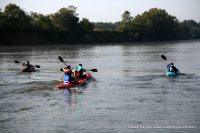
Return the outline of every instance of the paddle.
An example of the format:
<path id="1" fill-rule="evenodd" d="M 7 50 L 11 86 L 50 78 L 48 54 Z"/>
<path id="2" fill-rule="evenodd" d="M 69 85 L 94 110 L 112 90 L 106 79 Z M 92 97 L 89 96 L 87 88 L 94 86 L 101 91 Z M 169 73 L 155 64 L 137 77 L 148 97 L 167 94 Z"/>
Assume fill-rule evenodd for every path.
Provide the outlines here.
<path id="1" fill-rule="evenodd" d="M 98 70 L 96 69 L 93 69 L 89 70 L 85 70 L 87 71 L 98 72 Z"/>
<path id="2" fill-rule="evenodd" d="M 67 65 L 61 56 L 59 56 L 58 59 L 67 66 Z"/>
<path id="3" fill-rule="evenodd" d="M 161 58 L 165 60 L 167 60 L 167 58 L 163 55 L 161 55 Z"/>
<path id="4" fill-rule="evenodd" d="M 35 67 L 40 68 L 40 66 L 38 65 L 34 65 Z M 16 63 L 22 63 L 16 60 L 15 61 L 15 62 Z"/>
<path id="5" fill-rule="evenodd" d="M 98 70 L 96 69 L 93 69 L 89 70 L 85 70 L 87 71 L 98 72 Z M 60 71 L 63 71 L 63 68 L 60 68 Z"/>
<path id="6" fill-rule="evenodd" d="M 15 60 L 15 63 L 21 63 L 19 61 Z"/>
<path id="7" fill-rule="evenodd" d="M 67 66 L 67 65 L 64 60 L 60 55 L 58 58 L 58 59 Z M 93 69 L 89 70 L 85 70 L 87 71 L 98 72 L 98 70 L 96 69 Z M 60 71 L 63 71 L 63 68 L 61 68 Z"/>

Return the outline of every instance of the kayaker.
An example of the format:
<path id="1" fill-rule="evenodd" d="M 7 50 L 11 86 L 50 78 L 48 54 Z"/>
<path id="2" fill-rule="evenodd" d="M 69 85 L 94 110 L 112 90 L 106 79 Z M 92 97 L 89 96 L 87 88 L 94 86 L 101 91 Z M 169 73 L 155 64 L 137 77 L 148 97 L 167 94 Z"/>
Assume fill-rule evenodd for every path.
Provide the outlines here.
<path id="1" fill-rule="evenodd" d="M 168 72 L 172 72 L 177 73 L 180 71 L 173 65 L 175 64 L 171 63 L 167 65 Z"/>
<path id="2" fill-rule="evenodd" d="M 65 76 L 63 77 L 64 85 L 65 83 L 77 83 L 79 81 L 75 77 L 72 76 L 72 74 L 73 73 L 70 65 L 66 66 L 65 68 L 63 68 L 63 71 L 64 71 Z M 64 79 L 64 78 L 66 78 Z M 67 76 L 66 75 L 67 75 Z M 66 76 L 66 77 L 65 76 Z"/>
<path id="3" fill-rule="evenodd" d="M 29 63 L 29 62 L 28 60 L 26 65 L 26 63 L 22 63 L 22 72 L 34 72 L 35 71 L 35 67 Z"/>
<path id="4" fill-rule="evenodd" d="M 65 76 L 64 74 L 63 80 L 64 84 L 69 84 L 71 79 L 70 76 L 70 72 L 65 72 Z"/>
<path id="5" fill-rule="evenodd" d="M 22 63 L 22 70 L 26 69 L 27 67 L 26 63 Z"/>
<path id="6" fill-rule="evenodd" d="M 87 71 L 83 69 L 82 64 L 79 64 L 75 71 L 75 74 L 77 78 L 82 78 L 84 76 L 83 73 L 83 72 Z"/>
<path id="7" fill-rule="evenodd" d="M 64 68 L 63 69 L 64 73 L 68 73 L 68 74 L 70 77 L 71 79 L 72 71 L 71 66 L 69 65 Z"/>

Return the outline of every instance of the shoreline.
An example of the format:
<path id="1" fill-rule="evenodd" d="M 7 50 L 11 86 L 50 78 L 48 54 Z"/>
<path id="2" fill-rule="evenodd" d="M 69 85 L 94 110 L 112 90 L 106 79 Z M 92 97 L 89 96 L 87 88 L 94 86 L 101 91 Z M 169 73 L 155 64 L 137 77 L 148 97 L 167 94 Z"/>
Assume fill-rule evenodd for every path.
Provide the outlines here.
<path id="1" fill-rule="evenodd" d="M 81 46 L 85 45 L 90 46 L 108 46 L 112 45 L 114 46 L 122 44 L 125 45 L 137 45 L 141 43 L 146 44 L 152 44 L 150 43 L 158 44 L 163 43 L 161 44 L 170 43 L 174 43 L 189 42 L 200 41 L 200 39 L 187 39 L 183 40 L 179 40 L 165 41 L 141 41 L 127 42 L 123 41 L 125 42 L 113 42 L 101 43 L 95 42 L 97 43 L 63 43 L 57 42 L 59 43 L 53 42 L 47 42 L 49 41 L 43 42 L 37 42 L 37 41 L 35 42 L 31 41 L 25 42 L 27 41 L 23 42 L 18 42 L 13 44 L 7 43 L 0 43 L 0 46 L 3 47 L 26 47 L 39 46 L 43 47 L 41 46 L 61 46 L 59 47 L 66 46 L 72 46 L 70 45 L 77 46 Z"/>

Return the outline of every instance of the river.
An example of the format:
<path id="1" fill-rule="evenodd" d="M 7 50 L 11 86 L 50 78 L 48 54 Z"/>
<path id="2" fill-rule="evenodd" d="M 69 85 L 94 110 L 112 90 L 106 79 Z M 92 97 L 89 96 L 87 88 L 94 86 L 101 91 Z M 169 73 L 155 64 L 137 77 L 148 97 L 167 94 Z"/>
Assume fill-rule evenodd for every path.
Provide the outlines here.
<path id="1" fill-rule="evenodd" d="M 73 45 L 65 46 L 61 45 L 47 46 L 40 46 L 0 47 L 0 131 L 2 133 L 83 133 L 92 133 L 96 132 L 101 133 L 127 133 L 131 132 L 162 133 L 174 132 L 199 133 L 200 129 L 200 66 L 200 40 L 188 41 L 168 42 L 121 44 L 97 45 Z M 83 93 L 74 93 L 70 94 L 65 90 L 53 89 L 60 83 L 56 81 L 64 75 L 60 70 L 65 65 L 57 59 L 59 55 L 67 62 L 65 63 L 70 65 L 74 68 L 81 62 L 84 68 L 88 70 L 96 68 L 99 72 L 90 72 L 93 77 L 87 85 L 76 87 Z M 22 62 L 29 60 L 31 64 L 42 66 L 38 71 L 31 73 L 24 73 L 20 72 L 20 68 L 21 64 L 14 63 L 15 60 Z M 175 66 L 183 73 L 188 74 L 175 77 L 165 77 L 166 65 L 170 62 L 174 62 Z M 163 53 L 167 58 L 166 62 L 160 57 Z"/>

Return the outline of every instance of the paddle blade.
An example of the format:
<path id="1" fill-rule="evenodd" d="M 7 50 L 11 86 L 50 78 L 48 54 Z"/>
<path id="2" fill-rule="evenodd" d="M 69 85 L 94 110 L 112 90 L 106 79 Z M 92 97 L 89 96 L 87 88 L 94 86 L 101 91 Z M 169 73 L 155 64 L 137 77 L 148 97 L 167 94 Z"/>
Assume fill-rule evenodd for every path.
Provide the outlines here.
<path id="1" fill-rule="evenodd" d="M 94 72 L 98 72 L 98 70 L 96 69 L 91 69 L 90 71 Z"/>
<path id="2" fill-rule="evenodd" d="M 61 56 L 59 56 L 58 59 L 67 66 L 67 65 Z"/>
<path id="3" fill-rule="evenodd" d="M 35 67 L 40 68 L 40 66 L 39 65 L 35 65 Z"/>
<path id="4" fill-rule="evenodd" d="M 161 55 L 161 58 L 165 60 L 167 60 L 167 58 L 163 55 Z"/>
<path id="5" fill-rule="evenodd" d="M 15 63 L 21 63 L 19 61 L 15 60 Z"/>
<path id="6" fill-rule="evenodd" d="M 62 62 L 64 62 L 63 58 L 60 56 L 57 58 Z"/>

